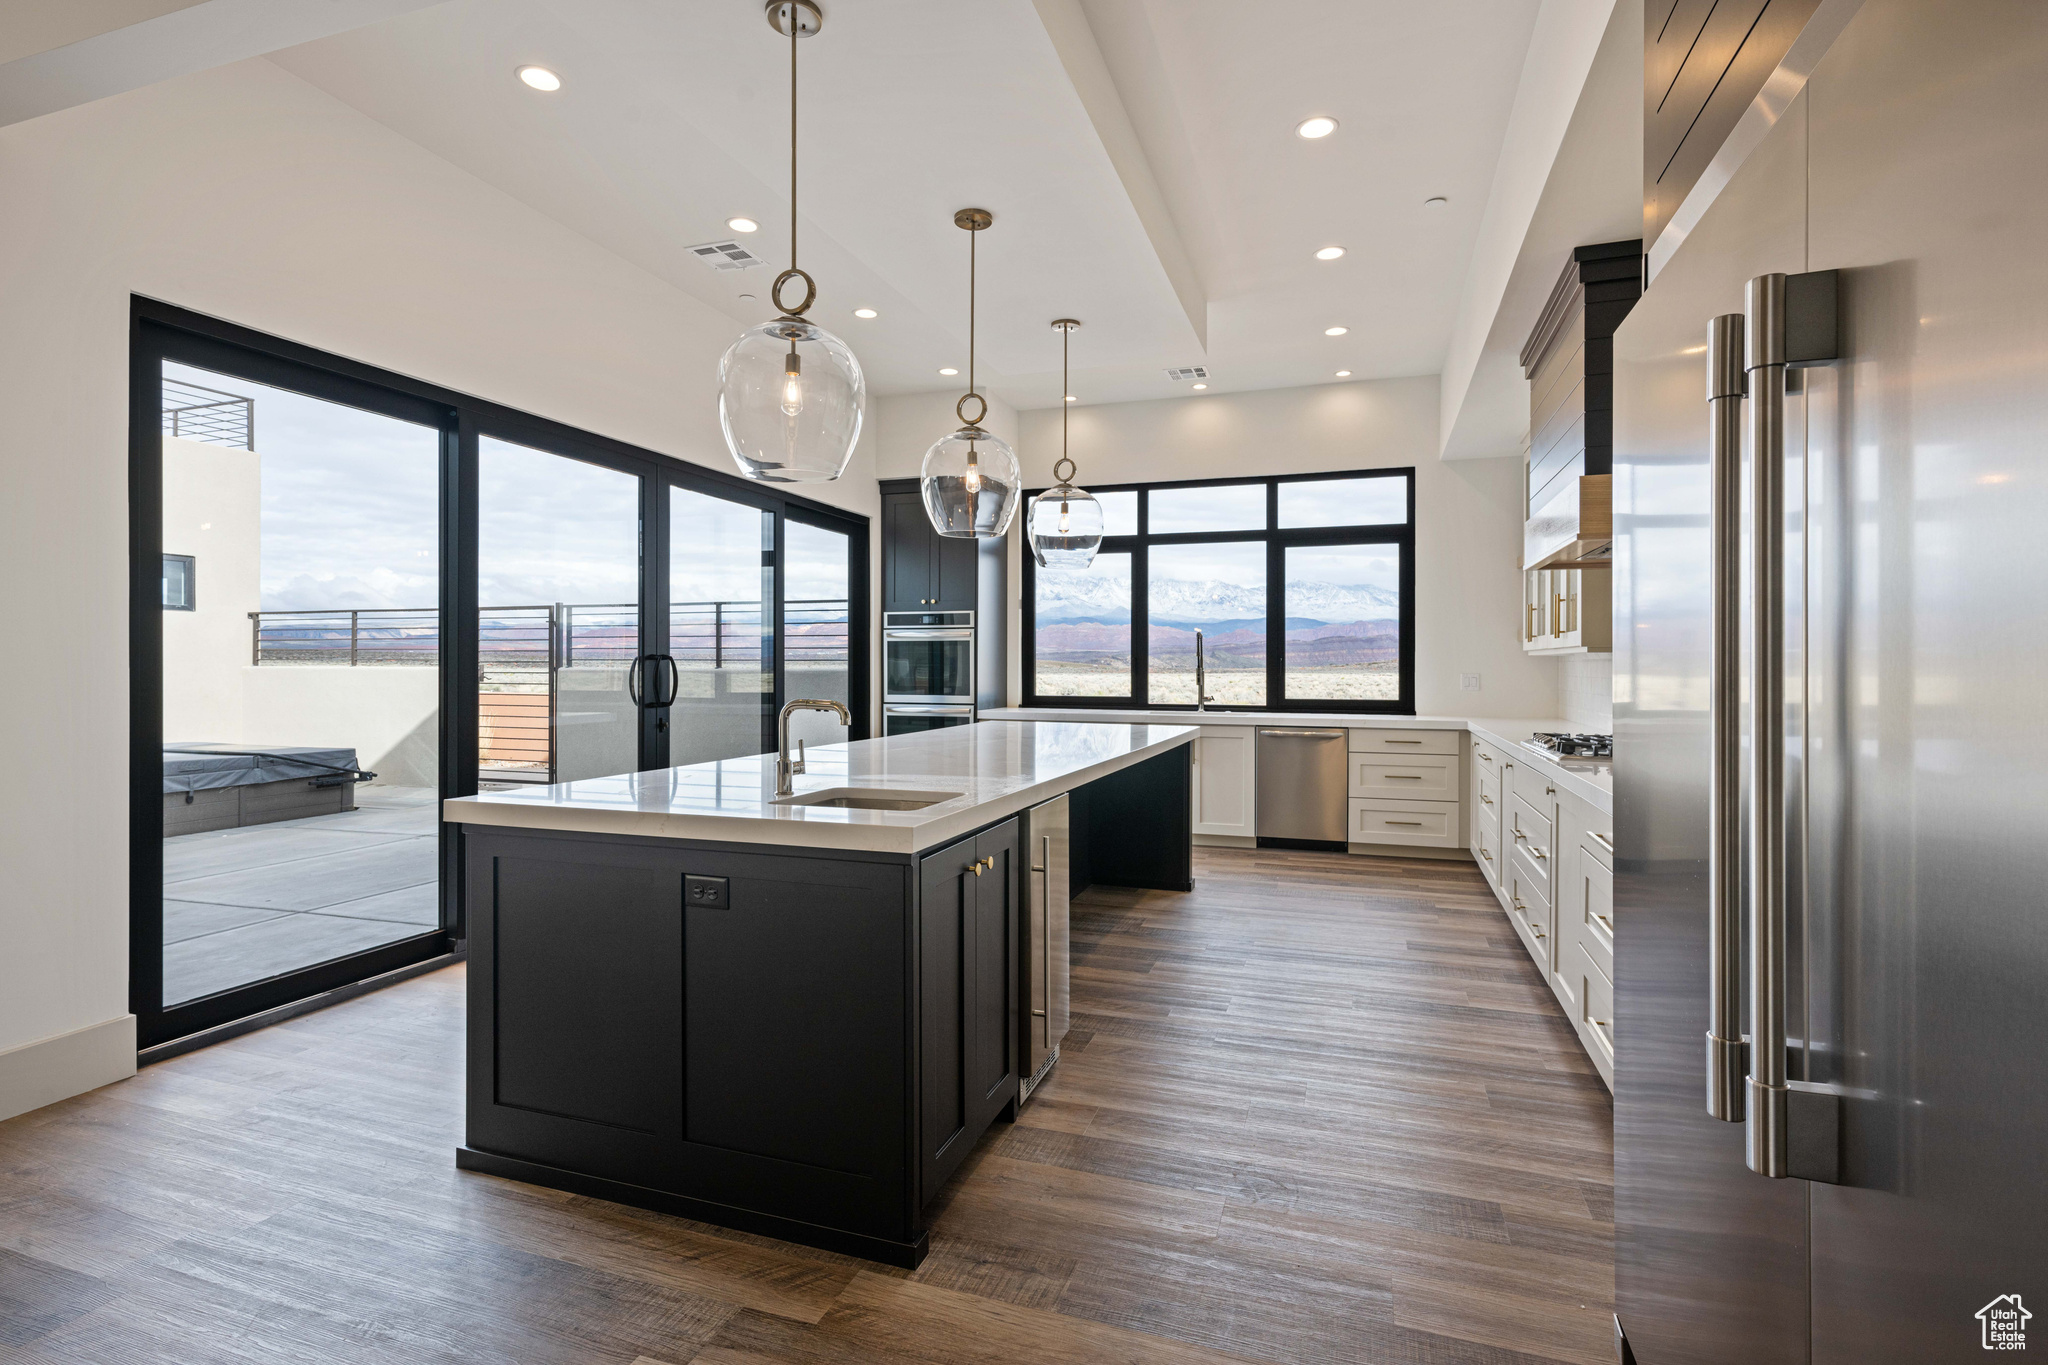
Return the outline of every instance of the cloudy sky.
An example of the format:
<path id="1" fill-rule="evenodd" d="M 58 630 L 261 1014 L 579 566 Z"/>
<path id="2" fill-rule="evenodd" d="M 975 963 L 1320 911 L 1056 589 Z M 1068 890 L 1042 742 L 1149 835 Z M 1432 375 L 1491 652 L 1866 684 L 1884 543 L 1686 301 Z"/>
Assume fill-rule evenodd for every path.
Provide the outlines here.
<path id="1" fill-rule="evenodd" d="M 165 377 L 252 398 L 262 484 L 261 604 L 266 611 L 432 606 L 438 602 L 438 432 L 403 421 L 169 362 Z M 486 437 L 480 449 L 479 597 L 484 606 L 554 603 L 631 603 L 636 596 L 640 541 L 635 477 Z M 676 488 L 671 498 L 671 595 L 678 601 L 760 601 L 763 515 L 756 510 Z M 786 526 L 790 598 L 844 597 L 846 590 L 846 537 L 791 522 Z"/>

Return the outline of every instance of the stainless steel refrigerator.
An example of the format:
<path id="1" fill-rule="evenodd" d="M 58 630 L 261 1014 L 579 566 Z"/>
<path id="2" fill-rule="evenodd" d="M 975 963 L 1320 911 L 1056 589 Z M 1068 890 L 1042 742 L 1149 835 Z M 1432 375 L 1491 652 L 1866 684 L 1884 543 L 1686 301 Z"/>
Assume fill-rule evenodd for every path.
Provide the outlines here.
<path id="1" fill-rule="evenodd" d="M 1616 1204 L 1618 1321 L 1641 1365 L 1978 1361 L 1988 1349 L 2048 1349 L 2048 533 L 2048 5 L 2012 0 L 1865 0 L 1820 57 L 1804 86 L 1668 257 L 1615 337 Z"/>

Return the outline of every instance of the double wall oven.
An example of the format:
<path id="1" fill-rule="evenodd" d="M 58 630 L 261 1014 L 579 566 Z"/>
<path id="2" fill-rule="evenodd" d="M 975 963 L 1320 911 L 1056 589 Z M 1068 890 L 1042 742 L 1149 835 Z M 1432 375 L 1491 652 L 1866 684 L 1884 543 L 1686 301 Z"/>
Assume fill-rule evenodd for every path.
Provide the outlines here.
<path id="1" fill-rule="evenodd" d="M 885 613 L 883 634 L 884 734 L 894 736 L 974 722 L 976 693 L 975 614 L 970 611 Z"/>

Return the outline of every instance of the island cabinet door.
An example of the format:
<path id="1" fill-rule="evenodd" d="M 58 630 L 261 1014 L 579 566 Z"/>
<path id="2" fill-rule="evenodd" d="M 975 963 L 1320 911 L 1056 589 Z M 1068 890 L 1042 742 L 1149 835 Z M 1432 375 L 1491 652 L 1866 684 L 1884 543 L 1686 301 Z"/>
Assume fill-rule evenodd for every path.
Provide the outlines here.
<path id="1" fill-rule="evenodd" d="M 1017 824 L 1011 821 L 925 856 L 920 863 L 920 1019 L 921 1043 L 920 1180 L 923 1201 L 929 1202 L 995 1118 L 1013 1103 L 1016 1090 L 1014 988 L 1015 895 Z"/>

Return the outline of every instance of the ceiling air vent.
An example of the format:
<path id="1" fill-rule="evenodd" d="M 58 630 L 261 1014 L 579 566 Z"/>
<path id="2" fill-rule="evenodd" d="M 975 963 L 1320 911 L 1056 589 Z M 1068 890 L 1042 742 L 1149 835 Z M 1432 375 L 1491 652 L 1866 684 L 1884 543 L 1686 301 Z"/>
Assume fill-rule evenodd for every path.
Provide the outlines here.
<path id="1" fill-rule="evenodd" d="M 1205 366 L 1190 366 L 1192 367 L 1168 368 L 1165 372 L 1169 378 L 1175 382 L 1183 382 L 1191 380 L 1205 380 L 1209 377 Z"/>
<path id="2" fill-rule="evenodd" d="M 767 264 L 737 242 L 728 240 L 703 244 L 690 247 L 687 251 L 719 270 L 743 270 Z"/>

